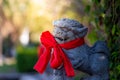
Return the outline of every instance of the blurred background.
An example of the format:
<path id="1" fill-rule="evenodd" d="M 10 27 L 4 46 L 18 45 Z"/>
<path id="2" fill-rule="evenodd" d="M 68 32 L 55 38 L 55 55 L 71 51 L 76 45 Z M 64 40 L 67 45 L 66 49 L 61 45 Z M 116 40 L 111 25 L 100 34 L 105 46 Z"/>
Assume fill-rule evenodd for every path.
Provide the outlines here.
<path id="1" fill-rule="evenodd" d="M 49 69 L 47 72 L 49 73 L 41 75 L 40 75 L 36 73 L 33 69 L 34 64 L 37 60 L 37 47 L 40 43 L 39 42 L 39 37 L 41 33 L 42 32 L 48 30 L 52 32 L 53 27 L 52 22 L 57 19 L 62 18 L 70 18 L 78 20 L 81 23 L 89 29 L 88 34 L 85 39 L 87 43 L 91 46 L 98 40 L 105 40 L 107 43 L 110 50 L 110 70 L 109 68 L 110 74 L 110 80 L 120 80 L 120 28 L 120 0 L 0 0 L 0 80 L 44 80 L 48 80 L 44 78 L 46 78 L 50 79 L 51 77 Z M 85 76 L 85 74 L 83 73 L 76 72 L 77 74 L 75 78 L 75 80 L 79 80 L 80 76 Z"/>

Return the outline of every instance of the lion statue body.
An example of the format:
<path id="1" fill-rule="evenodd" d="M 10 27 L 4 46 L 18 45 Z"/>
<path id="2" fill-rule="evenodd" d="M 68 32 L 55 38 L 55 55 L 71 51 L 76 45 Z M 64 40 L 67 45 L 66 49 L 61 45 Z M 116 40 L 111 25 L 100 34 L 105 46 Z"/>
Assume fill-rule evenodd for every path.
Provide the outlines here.
<path id="1" fill-rule="evenodd" d="M 89 47 L 86 43 L 78 47 L 68 50 L 63 49 L 63 50 L 70 60 L 70 62 L 71 62 L 74 69 L 84 72 L 88 74 L 89 74 L 89 76 L 81 78 L 80 80 L 109 80 L 109 51 L 105 42 L 103 41 L 98 41 L 91 47 Z M 84 37 L 87 33 L 89 28 L 85 27 L 77 21 L 75 20 L 64 18 L 62 19 L 60 19 L 53 22 L 54 27 L 53 34 L 54 37 L 59 44 L 67 42 L 75 39 L 78 38 Z M 65 73 L 64 69 L 61 64 L 61 67 L 57 69 L 56 68 L 53 72 L 53 80 L 74 80 L 74 78 L 72 77 L 67 77 Z"/>

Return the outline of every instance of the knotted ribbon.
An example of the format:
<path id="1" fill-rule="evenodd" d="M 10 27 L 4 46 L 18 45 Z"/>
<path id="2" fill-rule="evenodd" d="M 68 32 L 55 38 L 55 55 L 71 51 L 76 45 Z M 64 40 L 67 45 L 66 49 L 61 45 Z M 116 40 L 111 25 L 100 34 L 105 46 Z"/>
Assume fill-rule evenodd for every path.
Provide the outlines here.
<path id="1" fill-rule="evenodd" d="M 38 60 L 34 67 L 34 69 L 40 73 L 43 73 L 45 70 L 49 61 L 50 61 L 50 66 L 55 69 L 56 69 L 62 65 L 63 64 L 65 71 L 68 77 L 73 77 L 75 75 L 74 70 L 71 63 L 69 59 L 62 49 L 63 48 L 69 50 L 67 49 L 71 49 L 82 45 L 83 43 L 84 45 L 84 40 L 83 38 L 79 38 L 68 42 L 62 44 L 58 44 L 51 33 L 48 31 L 44 32 L 43 32 L 40 39 L 41 41 L 42 46 L 41 47 L 39 53 L 40 51 L 39 55 L 40 55 Z M 53 53 L 52 51 L 53 48 Z"/>

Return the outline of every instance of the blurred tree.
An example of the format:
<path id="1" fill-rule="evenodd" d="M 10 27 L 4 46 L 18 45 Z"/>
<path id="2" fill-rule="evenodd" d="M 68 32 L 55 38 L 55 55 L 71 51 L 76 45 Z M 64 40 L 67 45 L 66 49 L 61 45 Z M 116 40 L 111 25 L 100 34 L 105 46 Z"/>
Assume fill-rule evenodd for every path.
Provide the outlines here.
<path id="1" fill-rule="evenodd" d="M 5 18 L 5 16 L 3 12 L 2 5 L 1 6 L 2 2 L 1 0 L 0 3 L 0 59 L 2 55 L 2 39 L 3 41 L 2 33 L 1 32 L 2 28 Z"/>
<path id="2" fill-rule="evenodd" d="M 51 0 L 53 1 L 47 0 L 30 0 L 32 1 L 26 0 L 2 0 L 2 4 L 1 5 L 3 10 L 3 14 L 5 15 L 6 20 L 4 20 L 5 22 L 8 21 L 12 25 L 12 29 L 19 33 L 21 33 L 21 32 L 24 27 L 28 27 L 28 29 L 29 27 L 31 34 L 32 32 L 31 37 L 35 37 L 31 39 L 37 39 L 38 41 L 38 37 L 41 31 L 45 30 L 49 30 L 52 31 L 52 27 L 53 27 L 51 22 L 56 19 L 63 17 L 71 17 L 71 18 L 75 16 L 76 14 L 74 12 L 70 11 L 65 11 L 70 7 L 72 0 L 71 1 L 65 0 L 59 0 L 61 1 L 55 0 Z"/>

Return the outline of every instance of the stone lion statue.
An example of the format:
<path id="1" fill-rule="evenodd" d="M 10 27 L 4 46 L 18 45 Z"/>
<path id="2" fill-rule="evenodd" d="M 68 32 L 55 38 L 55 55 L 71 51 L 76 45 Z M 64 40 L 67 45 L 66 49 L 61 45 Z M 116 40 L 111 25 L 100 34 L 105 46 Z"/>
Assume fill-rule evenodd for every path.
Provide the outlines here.
<path id="1" fill-rule="evenodd" d="M 105 42 L 103 41 L 98 41 L 91 47 L 90 47 L 85 43 L 82 45 L 75 48 L 69 50 L 63 49 L 63 50 L 70 60 L 70 62 L 71 62 L 74 69 L 84 72 L 88 74 L 89 74 L 89 76 L 81 78 L 80 80 L 109 80 L 109 51 L 107 47 Z M 53 22 L 54 27 L 53 34 L 53 35 L 55 39 L 59 44 L 67 42 L 73 40 L 77 38 L 80 38 L 86 36 L 87 32 L 88 32 L 88 28 L 86 27 L 85 27 L 77 21 L 72 19 L 64 18 L 62 19 L 60 19 Z M 58 69 L 55 69 L 53 73 L 54 75 L 53 80 L 74 80 L 74 78 L 72 77 L 67 77 L 63 67 L 62 68 L 62 64 Z"/>

